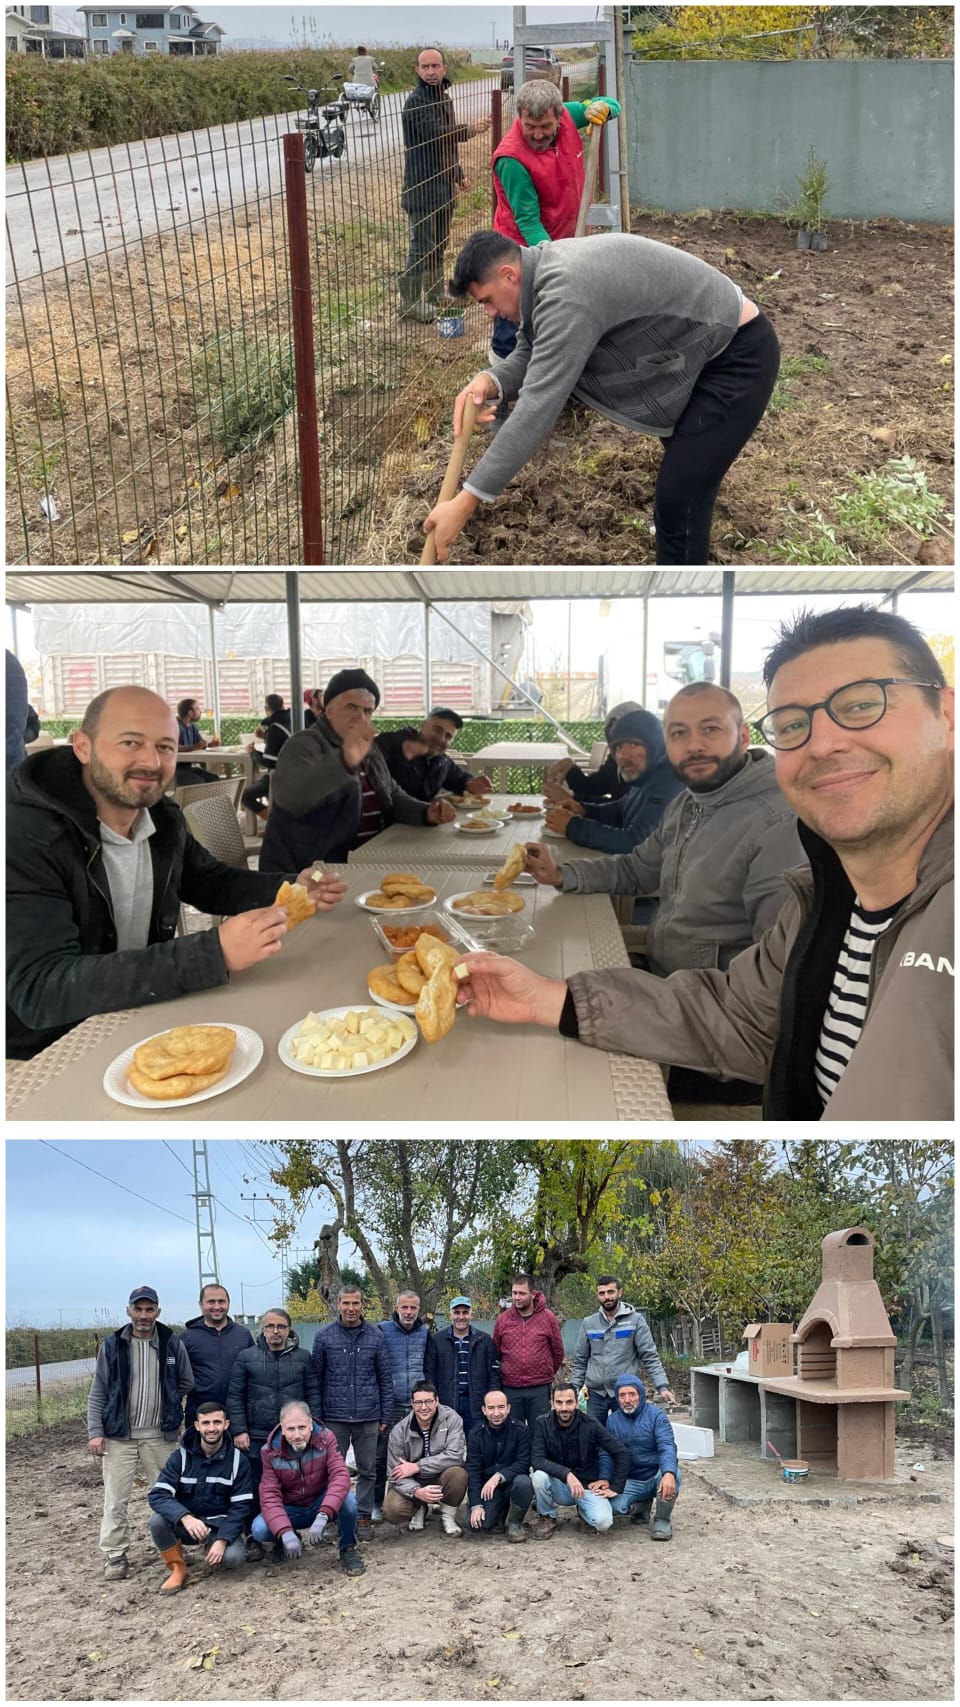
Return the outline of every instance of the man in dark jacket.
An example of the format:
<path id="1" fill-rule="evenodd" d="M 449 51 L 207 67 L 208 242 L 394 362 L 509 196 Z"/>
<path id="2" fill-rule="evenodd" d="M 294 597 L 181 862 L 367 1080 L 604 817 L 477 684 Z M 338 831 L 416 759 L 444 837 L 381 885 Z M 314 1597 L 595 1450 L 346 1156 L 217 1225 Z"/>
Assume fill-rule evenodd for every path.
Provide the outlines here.
<path id="1" fill-rule="evenodd" d="M 128 1504 L 137 1471 L 143 1470 L 151 1484 L 159 1474 L 182 1427 L 182 1399 L 194 1384 L 189 1358 L 178 1335 L 158 1321 L 161 1307 L 156 1289 L 140 1285 L 131 1292 L 126 1311 L 130 1322 L 108 1336 L 99 1348 L 87 1409 L 88 1451 L 101 1460 L 104 1489 L 104 1510 L 99 1546 L 106 1559 L 104 1576 L 109 1580 L 121 1580 L 128 1575 L 127 1551 L 130 1540 Z"/>
<path id="2" fill-rule="evenodd" d="M 545 820 L 546 827 L 578 845 L 602 849 L 610 853 L 628 853 L 655 831 L 669 802 L 684 791 L 684 781 L 674 770 L 666 755 L 663 726 L 653 713 L 640 709 L 625 714 L 612 728 L 610 736 L 611 751 L 626 789 L 619 799 L 606 802 L 587 803 L 576 801 L 550 807 Z"/>
<path id="3" fill-rule="evenodd" d="M 203 1544 L 207 1568 L 237 1569 L 246 1558 L 242 1534 L 253 1500 L 248 1462 L 230 1436 L 225 1408 L 214 1400 L 200 1404 L 195 1425 L 187 1430 L 179 1447 L 170 1455 L 148 1495 L 151 1512 L 149 1534 L 171 1572 L 158 1591 L 165 1594 L 176 1593 L 186 1585 L 187 1569 L 182 1542 Z"/>
<path id="4" fill-rule="evenodd" d="M 437 708 L 432 710 L 417 730 L 412 727 L 378 734 L 375 741 L 384 756 L 395 782 L 411 797 L 431 801 L 442 789 L 455 793 L 489 794 L 494 784 L 484 775 L 473 776 L 449 756 L 448 749 L 463 726 L 463 719 L 452 709 Z"/>
<path id="5" fill-rule="evenodd" d="M 650 1536 L 656 1541 L 669 1541 L 672 1537 L 671 1515 L 681 1483 L 674 1432 L 664 1412 L 647 1402 L 641 1378 L 625 1372 L 616 1382 L 617 1403 L 607 1422 L 608 1432 L 628 1448 L 629 1468 L 623 1489 L 610 1503 L 614 1513 L 623 1515 L 629 1512 L 633 1523 L 647 1523 L 652 1501 L 656 1496 L 656 1509 Z M 600 1474 L 608 1476 L 612 1473 L 612 1458 L 604 1451 L 600 1452 Z"/>
<path id="6" fill-rule="evenodd" d="M 543 1293 L 535 1288 L 529 1274 L 514 1276 L 511 1287 L 511 1306 L 495 1318 L 492 1337 L 501 1363 L 500 1380 L 517 1421 L 524 1421 L 531 1430 L 538 1416 L 550 1410 L 550 1386 L 565 1356 L 558 1319 L 548 1307 Z"/>
<path id="7" fill-rule="evenodd" d="M 622 797 L 626 787 L 620 776 L 613 754 L 609 751 L 597 771 L 586 773 L 566 759 L 554 762 L 546 767 L 544 795 L 552 804 L 566 804 L 571 794 L 577 802 L 616 800 Z M 639 702 L 625 701 L 613 707 L 604 720 L 604 737 L 609 747 L 612 730 L 621 717 L 632 711 L 642 709 Z"/>
<path id="8" fill-rule="evenodd" d="M 68 748 L 34 754 L 13 774 L 7 806 L 7 1054 L 28 1059 L 90 1015 L 167 1000 L 228 983 L 230 976 L 280 951 L 287 917 L 274 903 L 277 878 L 232 868 L 213 858 L 190 835 L 178 807 L 164 797 L 176 765 L 177 737 L 173 713 L 157 695 L 139 688 L 116 688 L 95 698 Z M 216 929 L 175 936 L 181 901 L 213 915 L 234 914 Z M 346 891 L 337 879 L 314 883 L 309 869 L 299 874 L 320 908 L 330 909 Z"/>
<path id="9" fill-rule="evenodd" d="M 628 1449 L 605 1427 L 578 1409 L 576 1392 L 571 1383 L 557 1383 L 552 1392 L 552 1411 L 537 1418 L 532 1445 L 533 1483 L 539 1517 L 534 1531 L 538 1538 L 547 1539 L 558 1528 L 557 1505 L 575 1506 L 582 1520 L 600 1533 L 610 1529 L 613 1520 L 612 1499 L 623 1491 L 629 1466 Z M 607 1452 L 613 1467 L 606 1475 L 601 1471 L 600 1450 Z"/>
<path id="10" fill-rule="evenodd" d="M 386 1483 L 387 1446 L 390 1428 L 410 1411 L 413 1382 L 424 1377 L 426 1352 L 431 1336 L 427 1325 L 420 1316 L 420 1297 L 413 1290 L 403 1290 L 396 1296 L 396 1306 L 391 1318 L 381 1321 L 379 1325 L 387 1344 L 393 1379 L 393 1406 L 388 1429 L 378 1432 L 375 1483 L 371 1517 L 373 1524 L 382 1521 L 382 1506 Z"/>
<path id="11" fill-rule="evenodd" d="M 245 1326 L 231 1320 L 229 1313 L 230 1298 L 226 1289 L 217 1283 L 209 1283 L 202 1288 L 199 1300 L 201 1315 L 187 1322 L 181 1338 L 189 1356 L 194 1378 L 194 1387 L 188 1398 L 185 1415 L 185 1426 L 190 1427 L 194 1421 L 200 1404 L 205 1401 L 216 1401 L 225 1406 L 233 1363 L 240 1352 L 253 1347 L 253 1338 Z"/>
<path id="12" fill-rule="evenodd" d="M 481 1416 L 484 1396 L 500 1379 L 500 1363 L 496 1348 L 490 1335 L 472 1326 L 472 1304 L 468 1297 L 461 1295 L 452 1299 L 450 1307 L 451 1325 L 430 1337 L 427 1345 L 424 1374 L 436 1386 L 440 1402 L 456 1410 L 462 1419 L 465 1437 Z"/>
<path id="13" fill-rule="evenodd" d="M 261 1332 L 254 1346 L 240 1352 L 234 1361 L 228 1385 L 227 1407 L 236 1444 L 248 1455 L 254 1496 L 250 1522 L 258 1509 L 260 1476 L 262 1471 L 261 1449 L 277 1424 L 283 1404 L 293 1399 L 305 1401 L 314 1416 L 320 1417 L 320 1393 L 309 1352 L 299 1346 L 298 1336 L 292 1331 L 291 1318 L 285 1309 L 273 1308 L 262 1317 Z"/>
<path id="14" fill-rule="evenodd" d="M 272 693 L 265 697 L 265 716 L 254 732 L 254 740 L 263 740 L 264 746 L 260 758 L 264 773 L 244 789 L 241 798 L 241 803 L 248 811 L 255 812 L 265 809 L 270 783 L 270 777 L 275 767 L 280 751 L 291 733 L 291 710 L 285 706 L 281 695 Z M 249 753 L 255 752 L 254 741 L 247 745 Z"/>
<path id="15" fill-rule="evenodd" d="M 313 1367 L 320 1394 L 320 1413 L 335 1437 L 343 1457 L 352 1443 L 357 1467 L 358 1536 L 362 1539 L 370 1537 L 378 1434 L 387 1431 L 394 1404 L 394 1382 L 387 1342 L 379 1327 L 363 1319 L 362 1293 L 359 1288 L 345 1283 L 338 1292 L 338 1319 L 316 1331 L 312 1352 Z"/>
<path id="16" fill-rule="evenodd" d="M 444 253 L 450 230 L 458 183 L 463 177 L 458 158 L 458 146 L 491 127 L 488 115 L 472 124 L 458 124 L 447 75 L 445 57 L 439 48 L 427 47 L 418 54 L 415 86 L 404 105 L 401 117 L 405 155 L 401 202 L 410 222 L 410 249 L 400 280 L 401 314 L 426 322 L 434 320 L 443 292 Z"/>
<path id="17" fill-rule="evenodd" d="M 501 1390 L 494 1388 L 485 1395 L 482 1404 L 482 1417 L 471 1430 L 467 1439 L 468 1500 L 470 1508 L 470 1528 L 489 1533 L 505 1521 L 507 1540 L 514 1543 L 526 1542 L 527 1536 L 522 1523 L 533 1498 L 533 1488 L 529 1473 L 531 1458 L 530 1434 L 525 1424 L 512 1421 L 508 1399 Z"/>
<path id="18" fill-rule="evenodd" d="M 351 1488 L 349 1471 L 331 1431 L 312 1418 L 305 1403 L 290 1400 L 282 1409 L 279 1424 L 261 1450 L 262 1470 L 260 1489 L 261 1511 L 253 1523 L 253 1539 L 261 1544 L 276 1536 L 275 1546 L 285 1560 L 302 1557 L 302 1544 L 297 1530 L 307 1529 L 310 1546 L 320 1545 L 330 1518 L 337 1518 L 339 1541 L 339 1563 L 346 1576 L 364 1575 L 365 1567 L 356 1548 L 357 1502 Z"/>
<path id="19" fill-rule="evenodd" d="M 309 728 L 292 735 L 279 756 L 271 792 L 271 806 L 260 859 L 260 871 L 282 871 L 295 853 L 307 864 L 319 860 L 344 861 L 351 852 L 394 822 L 432 826 L 455 819 L 454 809 L 442 799 L 425 805 L 396 786 L 374 738 L 372 715 L 380 701 L 380 688 L 362 669 L 346 669 L 332 678 L 325 691 L 323 715 Z"/>

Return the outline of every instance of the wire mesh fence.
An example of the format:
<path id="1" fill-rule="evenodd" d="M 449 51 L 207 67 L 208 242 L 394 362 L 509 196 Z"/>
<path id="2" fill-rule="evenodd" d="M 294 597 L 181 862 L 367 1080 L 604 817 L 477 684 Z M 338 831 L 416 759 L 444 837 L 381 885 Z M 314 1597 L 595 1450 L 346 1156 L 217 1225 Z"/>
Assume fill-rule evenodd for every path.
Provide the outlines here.
<path id="1" fill-rule="evenodd" d="M 17 1358 L 16 1366 L 6 1368 L 6 1432 L 8 1437 L 84 1414 L 101 1336 L 52 1330 L 49 1335 L 42 1332 L 23 1332 L 7 1336 L 7 1358 Z M 69 1355 L 65 1357 L 65 1339 L 70 1339 Z"/>
<path id="2" fill-rule="evenodd" d="M 244 122 L 18 164 L 7 172 L 7 562 L 13 564 L 277 564 L 305 562 L 288 220 L 282 139 L 298 126 L 314 159 L 305 176 L 324 562 L 403 560 L 407 541 L 391 540 L 382 499 L 447 419 L 455 393 L 484 360 L 488 324 L 472 303 L 461 321 L 437 315 L 453 257 L 468 235 L 491 221 L 490 123 L 498 76 L 457 83 L 418 117 L 405 93 L 348 103 L 337 89 L 320 90 L 311 106 Z M 592 68 L 575 68 L 576 97 Z M 507 93 L 502 123 L 514 117 Z"/>

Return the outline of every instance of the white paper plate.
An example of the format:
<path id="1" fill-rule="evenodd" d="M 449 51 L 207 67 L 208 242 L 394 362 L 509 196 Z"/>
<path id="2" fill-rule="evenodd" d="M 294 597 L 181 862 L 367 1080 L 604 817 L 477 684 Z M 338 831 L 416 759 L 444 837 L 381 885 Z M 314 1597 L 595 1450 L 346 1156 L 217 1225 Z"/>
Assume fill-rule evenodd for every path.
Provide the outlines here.
<path id="1" fill-rule="evenodd" d="M 469 801 L 457 802 L 459 801 L 450 801 L 456 811 L 463 813 L 469 813 L 481 810 L 481 801 L 479 797 L 475 797 Z"/>
<path id="2" fill-rule="evenodd" d="M 505 811 L 504 815 L 507 821 L 517 823 L 534 822 L 538 819 L 543 818 L 545 814 L 545 808 L 540 807 L 534 812 L 515 813 Z"/>
<path id="3" fill-rule="evenodd" d="M 112 1099 L 123 1105 L 160 1112 L 169 1108 L 189 1106 L 220 1095 L 244 1080 L 252 1073 L 262 1058 L 264 1047 L 261 1037 L 249 1027 L 218 1017 L 196 1023 L 227 1025 L 237 1034 L 237 1041 L 228 1072 L 218 1083 L 188 1097 L 166 1100 L 156 1100 L 142 1095 L 127 1082 L 127 1070 L 132 1062 L 135 1050 L 152 1038 L 163 1035 L 159 1033 L 137 1040 L 110 1063 L 103 1076 L 103 1088 Z"/>
<path id="4" fill-rule="evenodd" d="M 368 993 L 371 1003 L 390 1011 L 399 1011 L 413 1016 L 416 1009 L 416 999 L 410 1004 L 398 1004 L 376 995 L 368 985 Z"/>
<path id="5" fill-rule="evenodd" d="M 500 821 L 496 825 L 488 824 L 476 824 L 474 820 L 468 819 L 455 822 L 453 828 L 456 832 L 470 836 L 497 835 L 504 826 Z"/>
<path id="6" fill-rule="evenodd" d="M 513 879 L 509 887 L 513 888 L 523 886 L 536 886 L 536 880 L 533 875 L 527 872 L 521 872 L 518 876 Z M 497 872 L 491 871 L 483 875 L 483 880 L 484 885 L 492 885 Z"/>
<path id="7" fill-rule="evenodd" d="M 284 1065 L 296 1072 L 306 1076 L 338 1080 L 359 1076 L 393 1066 L 413 1049 L 419 1037 L 419 1032 L 404 1044 L 395 1054 L 384 1061 L 342 1071 L 324 1070 L 310 1066 L 293 1058 L 288 1046 L 304 1021 L 302 1017 L 283 1034 L 278 1045 L 278 1053 Z M 321 1011 L 316 1014 L 317 1019 L 328 1019 L 341 1018 L 351 1011 L 362 1011 L 367 1004 L 356 1003 Z"/>
<path id="8" fill-rule="evenodd" d="M 568 839 L 565 834 L 553 830 L 545 827 L 540 833 L 540 839 L 554 841 L 567 841 Z"/>
<path id="9" fill-rule="evenodd" d="M 436 905 L 436 891 L 433 900 L 419 902 L 414 906 L 404 908 L 373 906 L 368 904 L 368 897 L 379 892 L 376 887 L 356 897 L 354 902 L 355 906 L 370 914 L 392 916 L 398 919 L 412 917 L 430 907 Z"/>
<path id="10" fill-rule="evenodd" d="M 523 908 L 507 914 L 492 915 L 474 914 L 454 907 L 453 903 L 474 893 L 474 890 L 467 890 L 445 898 L 443 905 L 453 918 L 459 920 L 470 920 L 477 919 L 485 921 L 498 918 L 519 918 Z"/>

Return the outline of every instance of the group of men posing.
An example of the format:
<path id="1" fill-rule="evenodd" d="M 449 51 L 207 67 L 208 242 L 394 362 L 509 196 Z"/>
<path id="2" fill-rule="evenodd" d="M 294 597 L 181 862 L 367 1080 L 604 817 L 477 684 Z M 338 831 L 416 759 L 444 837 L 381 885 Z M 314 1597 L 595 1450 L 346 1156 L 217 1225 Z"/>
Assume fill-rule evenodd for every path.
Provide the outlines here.
<path id="1" fill-rule="evenodd" d="M 207 1567 L 232 1569 L 261 1557 L 268 1542 L 276 1560 L 297 1559 L 335 1523 L 341 1570 L 350 1577 L 365 1573 L 358 1546 L 381 1520 L 418 1533 L 435 1506 L 444 1535 L 460 1536 L 457 1509 L 468 1499 L 467 1532 L 503 1530 L 511 1543 L 527 1541 L 525 1518 L 535 1503 L 534 1535 L 544 1540 L 556 1531 L 559 1506 L 575 1506 L 582 1525 L 597 1532 L 609 1530 L 616 1514 L 647 1524 L 654 1539 L 668 1540 L 680 1479 L 673 1432 L 664 1413 L 646 1401 L 642 1366 L 666 1402 L 674 1401 L 645 1316 L 623 1301 L 620 1280 L 604 1274 L 597 1280 L 598 1311 L 582 1323 L 568 1381 L 557 1376 L 565 1357 L 559 1324 L 529 1274 L 512 1281 L 510 1306 L 496 1317 L 492 1336 L 473 1326 L 471 1300 L 462 1294 L 450 1301 L 450 1326 L 435 1333 L 421 1317 L 418 1294 L 401 1290 L 389 1320 L 366 1322 L 359 1287 L 339 1288 L 336 1319 L 317 1331 L 310 1354 L 300 1346 L 286 1309 L 267 1310 L 257 1340 L 229 1315 L 229 1293 L 217 1283 L 202 1288 L 199 1313 L 179 1335 L 160 1322 L 160 1296 L 151 1286 L 134 1287 L 127 1304 L 128 1321 L 101 1345 L 88 1404 L 88 1449 L 102 1460 L 105 1495 L 100 1541 L 108 1581 L 127 1577 L 130 1540 L 128 1504 L 138 1468 L 148 1475 L 151 1538 L 169 1569 L 160 1592 L 175 1593 L 187 1582 L 184 1544 L 202 1544 Z M 358 1473 L 354 1492 L 346 1457 L 351 1448 Z M 585 1384 L 586 1411 L 577 1404 Z"/>

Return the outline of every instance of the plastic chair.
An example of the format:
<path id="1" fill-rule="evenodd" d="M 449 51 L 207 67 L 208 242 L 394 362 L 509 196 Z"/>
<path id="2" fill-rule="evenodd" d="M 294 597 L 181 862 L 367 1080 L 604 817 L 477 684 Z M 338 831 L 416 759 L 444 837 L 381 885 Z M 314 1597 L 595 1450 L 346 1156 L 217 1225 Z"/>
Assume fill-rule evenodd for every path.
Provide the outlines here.
<path id="1" fill-rule="evenodd" d="M 245 784 L 245 780 L 242 774 L 234 777 L 226 777 L 212 783 L 203 783 L 176 787 L 170 792 L 174 803 L 183 808 L 204 799 L 226 799 L 235 813 L 239 803 L 240 795 Z"/>
<path id="2" fill-rule="evenodd" d="M 201 846 L 226 864 L 242 869 L 249 869 L 247 846 L 237 818 L 235 804 L 225 795 L 216 795 L 205 788 L 185 791 L 188 796 L 204 794 L 205 798 L 185 800 L 182 810 L 190 832 Z"/>
<path id="3" fill-rule="evenodd" d="M 608 755 L 608 747 L 606 741 L 593 742 L 589 758 L 584 768 L 586 774 L 592 774 L 599 770 Z"/>

